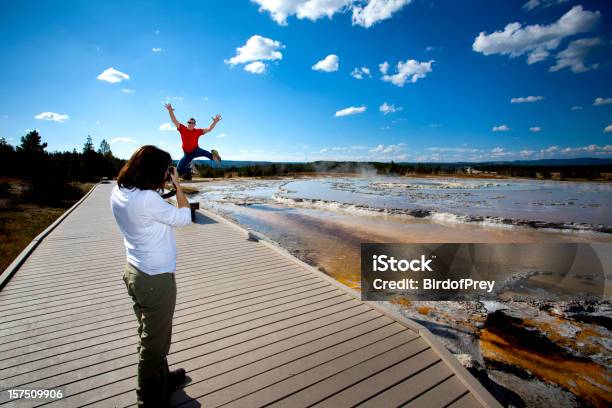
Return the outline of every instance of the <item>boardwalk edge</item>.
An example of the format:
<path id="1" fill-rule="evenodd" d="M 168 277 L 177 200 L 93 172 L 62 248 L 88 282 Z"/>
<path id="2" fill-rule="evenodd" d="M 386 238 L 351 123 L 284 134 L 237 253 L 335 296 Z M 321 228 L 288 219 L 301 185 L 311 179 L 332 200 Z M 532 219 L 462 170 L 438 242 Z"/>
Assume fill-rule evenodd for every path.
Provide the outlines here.
<path id="1" fill-rule="evenodd" d="M 0 275 L 0 292 L 3 289 L 17 271 L 23 264 L 29 256 L 45 237 L 49 234 L 83 202 L 84 202 L 100 183 L 96 183 L 92 187 L 83 197 L 61 215 L 50 225 L 32 240 L 26 247 Z"/>

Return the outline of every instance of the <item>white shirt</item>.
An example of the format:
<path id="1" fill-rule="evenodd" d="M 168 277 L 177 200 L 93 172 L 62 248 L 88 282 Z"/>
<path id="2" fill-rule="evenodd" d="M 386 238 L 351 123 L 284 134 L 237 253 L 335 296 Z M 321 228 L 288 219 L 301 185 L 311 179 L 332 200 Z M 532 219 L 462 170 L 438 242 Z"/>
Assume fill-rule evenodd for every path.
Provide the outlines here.
<path id="1" fill-rule="evenodd" d="M 119 227 L 124 237 L 124 243 L 126 250 L 127 261 L 145 273 L 152 275 L 175 271 L 177 254 L 174 233 L 172 228 L 191 224 L 191 208 L 178 208 L 165 201 L 158 193 L 152 190 L 145 190 L 120 188 L 116 185 L 113 189 L 110 200 L 112 212 Z"/>

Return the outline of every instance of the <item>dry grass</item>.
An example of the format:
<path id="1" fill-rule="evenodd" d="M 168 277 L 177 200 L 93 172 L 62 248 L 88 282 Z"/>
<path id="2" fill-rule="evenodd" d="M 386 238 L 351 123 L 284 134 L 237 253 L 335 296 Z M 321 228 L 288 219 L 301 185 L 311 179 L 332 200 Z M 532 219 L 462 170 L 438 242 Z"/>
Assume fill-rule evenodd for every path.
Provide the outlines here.
<path id="1" fill-rule="evenodd" d="M 18 179 L 4 179 L 0 181 L 5 181 L 10 183 L 12 196 L 9 200 L 4 201 L 5 206 L 0 213 L 0 272 L 5 270 L 8 266 L 31 241 L 70 207 L 75 202 L 67 203 L 65 208 L 50 207 L 20 202 L 20 194 L 23 190 L 24 182 Z M 78 183 L 84 194 L 91 189 L 94 183 Z"/>
<path id="2" fill-rule="evenodd" d="M 0 212 L 0 270 L 4 270 L 14 259 L 31 241 L 34 238 L 63 213 L 66 209 L 22 204 Z"/>

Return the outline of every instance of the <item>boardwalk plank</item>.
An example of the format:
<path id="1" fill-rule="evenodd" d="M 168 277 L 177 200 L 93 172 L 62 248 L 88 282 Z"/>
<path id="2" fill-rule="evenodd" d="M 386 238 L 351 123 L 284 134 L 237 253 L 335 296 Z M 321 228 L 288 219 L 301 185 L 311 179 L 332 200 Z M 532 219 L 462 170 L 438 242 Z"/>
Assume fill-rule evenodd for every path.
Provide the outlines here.
<path id="1" fill-rule="evenodd" d="M 456 376 L 452 376 L 425 393 L 405 404 L 401 407 L 411 408 L 428 407 L 445 407 L 466 393 L 465 387 Z"/>
<path id="2" fill-rule="evenodd" d="M 448 404 L 448 408 L 473 408 L 481 406 L 471 393 L 467 393 L 454 402 L 449 405 Z"/>

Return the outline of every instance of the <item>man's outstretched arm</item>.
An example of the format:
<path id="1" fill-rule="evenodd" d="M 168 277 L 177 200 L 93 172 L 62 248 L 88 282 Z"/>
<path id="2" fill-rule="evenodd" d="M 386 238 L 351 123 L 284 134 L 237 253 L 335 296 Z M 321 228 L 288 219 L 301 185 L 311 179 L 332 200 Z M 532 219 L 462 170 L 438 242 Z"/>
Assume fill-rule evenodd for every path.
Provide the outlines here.
<path id="1" fill-rule="evenodd" d="M 221 119 L 221 115 L 219 114 L 216 115 L 216 116 L 212 118 L 212 122 L 210 126 L 208 128 L 204 128 L 203 131 L 203 133 L 207 133 L 213 130 L 216 125 Z"/>
<path id="2" fill-rule="evenodd" d="M 174 109 L 170 103 L 166 103 L 165 106 L 169 113 L 171 120 L 177 129 L 178 128 L 181 124 L 176 118 L 174 113 Z"/>

